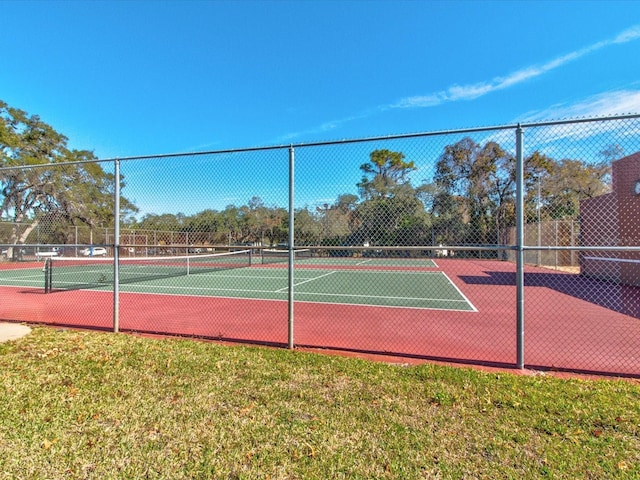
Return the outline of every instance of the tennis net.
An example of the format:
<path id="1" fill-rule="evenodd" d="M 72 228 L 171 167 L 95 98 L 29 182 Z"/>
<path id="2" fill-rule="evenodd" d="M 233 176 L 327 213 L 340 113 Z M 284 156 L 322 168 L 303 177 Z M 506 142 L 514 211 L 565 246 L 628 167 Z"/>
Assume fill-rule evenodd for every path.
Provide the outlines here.
<path id="1" fill-rule="evenodd" d="M 232 252 L 191 256 L 120 258 L 118 264 L 118 279 L 121 284 L 204 273 L 237 268 L 249 267 L 251 263 L 251 250 L 246 250 Z M 115 273 L 114 258 L 52 257 L 47 259 L 44 270 L 45 274 L 45 292 L 49 293 L 54 291 L 104 287 L 114 284 Z"/>
<path id="2" fill-rule="evenodd" d="M 288 262 L 289 256 L 289 251 L 282 249 L 262 249 L 261 252 L 262 264 L 279 263 L 284 263 Z M 302 260 L 311 258 L 313 255 L 312 249 L 300 249 L 298 250 L 294 250 L 294 260 Z"/>

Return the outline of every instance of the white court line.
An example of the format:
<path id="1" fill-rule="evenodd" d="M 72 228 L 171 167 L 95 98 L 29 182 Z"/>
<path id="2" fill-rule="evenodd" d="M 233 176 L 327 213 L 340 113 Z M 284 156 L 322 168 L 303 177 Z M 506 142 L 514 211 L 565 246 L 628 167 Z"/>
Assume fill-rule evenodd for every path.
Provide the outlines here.
<path id="1" fill-rule="evenodd" d="M 311 292 L 293 292 L 298 295 L 336 297 L 353 298 L 364 298 L 394 300 L 415 300 L 438 301 L 456 303 L 468 303 L 464 300 L 433 298 L 417 297 L 389 296 L 354 294 L 326 293 Z M 207 291 L 214 292 L 218 291 L 229 292 L 238 292 L 267 293 L 271 294 L 278 293 L 284 293 L 283 289 L 274 291 L 272 290 L 250 289 L 228 288 L 208 287 L 160 286 L 151 285 L 131 284 L 135 286 L 134 288 L 172 289 L 190 291 L 188 290 L 201 291 Z"/>
<path id="2" fill-rule="evenodd" d="M 195 273 L 188 276 L 192 276 L 215 278 L 243 279 L 249 279 L 254 280 L 258 279 L 263 280 L 282 280 L 287 278 L 287 275 L 235 275 L 221 274 L 218 272 L 211 273 Z M 298 277 L 298 275 L 295 276 Z"/>
<path id="3" fill-rule="evenodd" d="M 429 260 L 433 265 L 423 265 L 416 262 L 415 261 L 412 265 L 411 260 L 407 260 L 408 264 L 406 265 L 395 264 L 385 265 L 384 264 L 378 265 L 372 265 L 375 267 L 382 266 L 386 266 L 400 268 L 414 267 L 425 268 L 438 268 L 436 262 L 430 259 Z M 366 265 L 377 260 L 376 258 L 370 258 L 365 260 L 359 261 L 354 264 L 357 266 Z M 348 265 L 348 263 L 344 265 Z"/>
<path id="4" fill-rule="evenodd" d="M 38 281 L 43 280 L 44 275 L 41 271 L 40 274 L 27 275 L 15 276 L 9 276 L 5 278 L 3 278 L 0 274 L 0 280 L 3 281 L 15 281 L 19 280 L 28 281 Z"/>
<path id="5" fill-rule="evenodd" d="M 430 271 L 408 270 L 350 270 L 346 269 L 344 270 L 337 270 L 338 272 L 342 272 L 360 274 L 359 272 L 372 273 L 377 273 L 385 275 L 430 275 L 442 273 L 439 271 Z"/>
<path id="6" fill-rule="evenodd" d="M 357 262 L 356 261 L 356 265 L 363 265 L 368 263 L 372 261 L 372 259 L 366 259 L 368 260 L 364 260 Z"/>
<path id="7" fill-rule="evenodd" d="M 23 279 L 18 282 L 5 279 L 1 279 L 0 287 L 27 287 L 31 288 L 36 287 L 44 287 L 44 282 L 41 280 L 27 280 Z"/>
<path id="8" fill-rule="evenodd" d="M 322 275 L 316 277 L 310 278 L 298 283 L 294 283 L 294 287 L 307 283 L 314 281 L 318 279 L 326 277 L 335 273 L 337 273 L 337 271 L 332 271 Z M 279 293 L 283 291 L 288 289 L 288 284 L 287 286 L 281 289 L 276 290 L 274 293 Z"/>
<path id="9" fill-rule="evenodd" d="M 411 310 L 440 311 L 449 312 L 476 313 L 471 310 L 467 309 L 445 308 L 418 306 L 388 305 L 380 304 L 352 303 L 321 301 L 314 301 L 296 300 L 296 303 L 315 304 L 343 306 L 356 307 L 362 307 Z M 214 296 L 210 295 L 193 293 L 167 293 L 149 292 L 129 291 L 125 289 L 120 292 L 124 294 L 152 295 L 157 296 L 211 298 L 235 300 L 246 300 L 266 302 L 286 302 L 284 298 L 278 299 L 254 297 L 232 296 L 218 295 Z M 88 291 L 104 292 L 104 290 L 90 289 L 82 289 Z M 135 285 L 141 288 L 142 285 Z M 252 289 L 251 292 L 257 292 Z"/>
<path id="10" fill-rule="evenodd" d="M 463 293 L 453 282 L 448 276 L 445 272 L 440 272 L 450 283 L 458 292 L 466 302 L 470 305 L 474 312 L 478 311 L 476 308 L 472 303 Z"/>
<path id="11" fill-rule="evenodd" d="M 126 282 L 120 285 L 122 291 L 129 293 L 137 293 L 136 289 L 154 289 L 171 290 L 205 292 L 235 292 L 250 293 L 271 294 L 278 293 L 272 290 L 251 289 L 208 287 L 192 287 L 180 286 L 158 285 L 149 285 L 139 282 Z M 90 291 L 104 291 L 104 287 L 108 287 L 110 289 L 112 287 L 112 283 L 108 283 L 101 287 L 85 288 L 80 288 L 77 290 Z M 158 295 L 181 296 L 180 294 L 168 293 L 154 293 Z M 67 282 L 72 285 L 77 285 L 77 282 Z M 192 296 L 192 294 L 185 294 L 184 296 Z M 228 297 L 231 298 L 239 298 L 237 297 Z M 62 281 L 58 283 L 64 284 Z"/>
<path id="12" fill-rule="evenodd" d="M 389 296 L 358 294 L 325 293 L 313 292 L 304 292 L 294 291 L 294 295 L 345 298 L 364 298 L 388 300 L 399 301 L 428 301 L 458 304 L 465 303 L 471 308 L 459 311 L 470 311 L 477 312 L 477 309 L 444 272 L 393 272 L 401 274 L 415 274 L 442 275 L 459 294 L 463 299 L 452 299 L 420 297 Z M 156 287 L 157 288 L 165 288 L 189 290 L 203 291 L 238 292 L 244 293 L 248 292 L 255 293 L 278 294 L 287 292 L 288 286 L 277 290 L 266 290 L 206 287 L 202 288 L 196 287 L 163 287 Z M 294 287 L 314 281 L 343 271 L 335 270 L 322 275 L 316 276 L 294 284 Z M 229 278 L 239 278 L 239 277 L 231 275 L 225 275 Z M 320 302 L 323 303 L 328 303 L 343 304 L 335 302 Z M 423 307 L 406 307 L 409 308 L 425 308 Z M 357 303 L 351 305 L 362 305 Z M 380 306 L 375 304 L 370 304 L 374 306 Z"/>
<path id="13" fill-rule="evenodd" d="M 298 295 L 325 296 L 331 296 L 340 297 L 384 299 L 391 300 L 420 300 L 433 301 L 457 303 L 468 303 L 468 301 L 464 299 L 463 300 L 451 299 L 432 298 L 418 297 L 405 297 L 373 295 L 355 294 L 326 293 L 311 292 L 293 292 Z"/>
<path id="14" fill-rule="evenodd" d="M 362 274 L 363 271 L 366 274 L 377 272 L 386 275 L 438 275 L 443 272 L 437 271 L 397 270 L 360 270 L 338 269 L 336 270 L 331 270 L 331 273 Z M 219 277 L 234 278 L 245 278 L 254 279 L 258 278 L 263 279 L 276 279 L 287 278 L 286 270 L 283 270 L 284 274 L 279 276 L 269 276 L 221 274 L 220 272 L 208 273 L 196 273 L 193 275 L 221 278 Z M 305 275 L 313 271 L 325 271 L 328 269 L 296 269 L 295 278 L 307 278 L 311 279 L 320 277 L 305 277 Z M 233 272 L 234 270 L 229 271 Z"/>
<path id="15" fill-rule="evenodd" d="M 474 313 L 476 310 L 453 308 L 444 308 L 423 306 L 390 305 L 371 303 L 352 303 L 321 301 L 312 301 L 296 300 L 297 303 L 317 303 L 327 305 L 384 308 L 414 310 L 421 310 Z M 287 300 L 283 298 L 279 299 L 248 297 L 211 295 L 204 293 L 170 293 L 148 292 L 141 292 L 134 290 L 127 290 L 125 286 L 120 292 L 126 294 L 138 294 L 162 296 L 167 296 L 221 298 L 235 300 L 250 300 L 276 302 L 282 302 Z M 218 291 L 252 293 L 261 293 L 274 294 L 274 291 L 260 290 L 226 289 L 186 287 L 176 287 L 145 285 L 144 284 L 128 284 L 138 289 L 174 289 L 183 291 L 188 290 L 195 290 L 199 292 Z M 305 293 L 307 295 L 317 295 L 338 296 L 334 294 L 329 294 Z M 405 300 L 411 297 L 385 297 L 388 298 L 396 298 L 400 300 Z M 425 299 L 433 301 L 449 301 L 441 299 Z M 82 289 L 89 291 L 102 291 L 94 289 Z M 367 297 L 360 295 L 350 295 L 353 297 Z M 296 295 L 303 295 L 304 293 L 295 292 Z M 372 296 L 368 298 L 386 298 L 380 297 Z M 416 300 L 425 300 L 423 297 Z M 449 300 L 453 303 L 457 300 Z M 460 299 L 456 302 L 462 302 Z"/>
<path id="16" fill-rule="evenodd" d="M 36 266 L 27 267 L 21 268 L 14 268 L 0 269 L 0 271 L 5 272 L 15 272 L 26 271 L 41 270 L 43 267 L 43 263 L 40 263 Z"/>
<path id="17" fill-rule="evenodd" d="M 310 296 L 344 298 L 362 298 L 401 301 L 430 301 L 457 304 L 466 303 L 471 309 L 454 309 L 414 306 L 369 304 L 359 303 L 325 302 L 315 302 L 326 304 L 363 306 L 378 307 L 452 311 L 471 312 L 477 312 L 476 308 L 443 271 L 429 271 L 425 272 L 413 271 L 384 271 L 388 274 L 411 275 L 443 275 L 463 299 L 451 299 L 416 297 L 405 297 L 358 294 L 323 293 L 311 292 L 293 292 L 298 296 Z M 198 296 L 204 296 L 208 292 L 226 292 L 244 294 L 250 293 L 257 294 L 283 294 L 289 286 L 276 290 L 228 288 L 171 286 L 163 285 L 147 285 L 137 282 L 132 284 L 133 289 L 163 289 L 199 292 Z M 280 280 L 284 277 L 245 275 L 223 275 L 217 274 L 198 274 L 198 276 L 209 276 L 217 278 L 225 277 L 233 279 L 242 278 Z M 334 274 L 344 272 L 341 270 L 333 270 L 322 275 L 307 278 L 293 285 L 296 286 L 311 282 Z M 194 296 L 194 293 L 170 294 L 151 292 L 145 294 L 163 295 Z M 247 299 L 258 300 L 271 300 L 250 297 Z M 239 299 L 244 297 L 232 296 L 227 298 Z M 134 290 L 127 293 L 136 293 Z"/>

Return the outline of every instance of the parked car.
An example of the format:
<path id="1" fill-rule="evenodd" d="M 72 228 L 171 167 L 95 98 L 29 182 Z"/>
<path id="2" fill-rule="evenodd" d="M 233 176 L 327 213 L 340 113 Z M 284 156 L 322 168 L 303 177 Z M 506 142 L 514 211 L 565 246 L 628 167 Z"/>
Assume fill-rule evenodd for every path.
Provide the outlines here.
<path id="1" fill-rule="evenodd" d="M 53 248 L 55 249 L 53 249 L 49 251 L 44 250 L 36 251 L 35 255 L 37 259 L 38 258 L 47 258 L 54 257 L 59 255 L 59 253 L 58 249 Z"/>
<path id="2" fill-rule="evenodd" d="M 13 255 L 20 259 L 23 257 L 26 252 L 26 249 L 17 249 L 16 247 L 12 247 L 14 248 L 13 253 Z M 3 258 L 7 258 L 9 250 L 10 249 L 3 249 L 0 253 L 0 254 Z"/>
<path id="3" fill-rule="evenodd" d="M 81 255 L 86 256 L 106 256 L 107 252 L 107 250 L 103 247 L 88 247 L 80 251 Z"/>

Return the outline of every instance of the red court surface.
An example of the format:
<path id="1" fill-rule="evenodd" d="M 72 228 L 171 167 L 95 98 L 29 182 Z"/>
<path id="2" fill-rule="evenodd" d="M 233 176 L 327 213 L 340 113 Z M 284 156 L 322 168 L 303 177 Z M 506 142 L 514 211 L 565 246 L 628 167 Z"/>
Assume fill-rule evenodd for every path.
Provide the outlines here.
<path id="1" fill-rule="evenodd" d="M 385 358 L 440 361 L 514 369 L 516 362 L 516 305 L 515 266 L 507 262 L 478 260 L 437 259 L 438 266 L 476 307 L 475 312 L 294 302 L 294 342 L 297 347 L 320 348 L 347 353 L 380 355 Z M 640 377 L 640 289 L 591 280 L 578 275 L 527 266 L 525 277 L 525 364 L 528 369 L 555 370 L 583 373 Z M 218 340 L 286 347 L 288 339 L 288 304 L 282 301 L 126 293 L 121 293 L 119 327 L 121 331 L 190 336 Z M 0 287 L 0 320 L 106 329 L 113 329 L 113 293 L 81 290 L 45 294 L 42 288 Z"/>

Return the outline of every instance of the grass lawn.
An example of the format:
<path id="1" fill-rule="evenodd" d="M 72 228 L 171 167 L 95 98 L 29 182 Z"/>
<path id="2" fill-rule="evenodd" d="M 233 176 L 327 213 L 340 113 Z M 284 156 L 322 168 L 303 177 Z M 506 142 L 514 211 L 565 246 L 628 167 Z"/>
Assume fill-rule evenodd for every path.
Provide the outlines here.
<path id="1" fill-rule="evenodd" d="M 285 350 L 220 345 L 189 340 L 143 338 L 127 335 L 36 327 L 30 336 L 0 346 L 0 479 L 125 478 L 315 479 L 344 478 L 640 478 L 640 383 L 632 381 L 560 379 L 548 376 L 518 376 L 431 365 L 402 366 Z"/>

